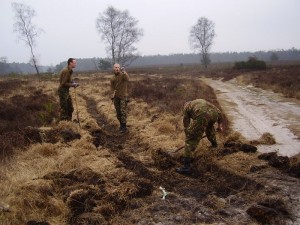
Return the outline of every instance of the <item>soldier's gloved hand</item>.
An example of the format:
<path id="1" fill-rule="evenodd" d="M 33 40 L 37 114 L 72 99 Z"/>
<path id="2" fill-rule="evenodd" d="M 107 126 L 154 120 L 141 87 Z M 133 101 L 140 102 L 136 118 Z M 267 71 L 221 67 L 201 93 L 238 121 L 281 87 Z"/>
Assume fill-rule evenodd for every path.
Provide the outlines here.
<path id="1" fill-rule="evenodd" d="M 76 88 L 80 85 L 78 83 L 74 82 L 72 82 L 72 87 Z"/>
<path id="2" fill-rule="evenodd" d="M 114 97 L 111 97 L 111 101 L 114 101 Z"/>

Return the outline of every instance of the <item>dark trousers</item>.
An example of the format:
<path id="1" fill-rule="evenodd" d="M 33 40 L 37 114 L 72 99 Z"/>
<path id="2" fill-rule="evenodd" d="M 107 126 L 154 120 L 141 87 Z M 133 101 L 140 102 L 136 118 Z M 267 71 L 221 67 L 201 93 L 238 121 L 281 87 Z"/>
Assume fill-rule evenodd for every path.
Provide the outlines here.
<path id="1" fill-rule="evenodd" d="M 60 120 L 67 120 L 71 121 L 72 120 L 72 116 L 74 109 L 72 101 L 72 99 L 69 93 L 69 89 L 67 88 L 59 88 L 58 92 L 60 101 L 61 112 L 60 113 Z"/>

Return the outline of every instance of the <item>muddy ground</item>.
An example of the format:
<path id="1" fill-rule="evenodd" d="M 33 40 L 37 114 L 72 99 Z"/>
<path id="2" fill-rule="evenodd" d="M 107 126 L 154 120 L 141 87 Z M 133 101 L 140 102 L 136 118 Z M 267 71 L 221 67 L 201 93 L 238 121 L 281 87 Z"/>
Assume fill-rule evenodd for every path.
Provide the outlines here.
<path id="1" fill-rule="evenodd" d="M 257 88 L 250 84 L 248 85 L 241 84 L 242 76 L 223 83 L 221 80 L 205 79 L 208 84 L 213 87 L 218 97 L 218 99 L 222 107 L 231 118 L 232 128 L 240 133 L 249 140 L 253 140 L 257 139 L 267 132 L 271 133 L 276 140 L 276 144 L 265 146 L 259 146 L 259 152 L 272 152 L 276 151 L 280 155 L 291 157 L 300 153 L 300 127 L 298 126 L 300 119 L 300 100 L 283 97 L 282 94 Z"/>
<path id="2" fill-rule="evenodd" d="M 16 117 L 3 120 L 2 137 L 10 136 L 3 130 L 9 128 L 10 122 L 19 129 L 12 131 L 24 138 L 24 146 L 10 145 L 2 141 L 2 162 L 0 175 L 1 185 L 0 222 L 7 224 L 233 224 L 300 224 L 299 161 L 297 157 L 285 157 L 276 153 L 263 153 L 259 151 L 264 145 L 258 145 L 250 141 L 259 138 L 259 134 L 247 138 L 242 129 L 238 130 L 241 134 L 236 133 L 233 115 L 222 102 L 227 102 L 219 95 L 222 85 L 216 87 L 206 80 L 216 91 L 217 95 L 198 77 L 184 76 L 178 77 L 158 75 L 141 76 L 137 75 L 131 77 L 131 98 L 129 104 L 128 133 L 120 135 L 114 111 L 109 98 L 109 74 L 78 74 L 81 86 L 77 90 L 80 127 L 74 111 L 74 122 L 56 122 L 58 97 L 55 91 L 57 84 L 57 77 L 51 77 L 41 83 L 36 84 L 48 98 L 43 103 L 42 109 L 25 107 L 30 115 L 39 112 L 43 112 L 40 120 L 30 120 L 32 125 L 29 129 L 27 123 L 15 123 Z M 220 105 L 229 120 L 227 132 L 218 135 L 219 147 L 215 150 L 209 149 L 207 140 L 203 139 L 196 150 L 192 173 L 187 176 L 178 174 L 173 170 L 180 165 L 182 151 L 174 153 L 174 149 L 180 147 L 184 142 L 180 111 L 181 102 L 171 103 L 171 99 L 181 99 L 184 93 L 193 93 L 193 95 L 185 95 L 184 98 L 208 98 L 213 102 Z M 18 105 L 12 103 L 16 92 L 25 98 L 41 99 L 30 94 L 32 82 L 25 82 L 17 80 L 1 80 L 2 87 L 12 83 L 22 82 L 9 92 L 1 92 L 1 104 L 9 106 L 11 111 L 18 110 Z M 9 147 L 14 149 L 13 154 L 7 153 Z M 53 103 L 53 108 L 49 109 L 49 102 Z M 2 107 L 2 114 L 7 115 Z M 49 116 L 55 120 L 48 121 Z M 234 98 L 226 101 L 234 102 Z"/>

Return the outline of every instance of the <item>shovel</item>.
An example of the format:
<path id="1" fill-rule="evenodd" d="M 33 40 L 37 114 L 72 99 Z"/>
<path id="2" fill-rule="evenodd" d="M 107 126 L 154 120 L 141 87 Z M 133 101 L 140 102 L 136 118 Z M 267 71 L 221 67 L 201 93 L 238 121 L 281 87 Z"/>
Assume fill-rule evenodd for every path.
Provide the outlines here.
<path id="1" fill-rule="evenodd" d="M 81 128 L 79 116 L 78 105 L 77 101 L 77 97 L 76 88 L 74 88 L 75 97 L 76 111 L 77 117 L 77 121 L 79 125 L 80 129 Z"/>
<path id="2" fill-rule="evenodd" d="M 178 147 L 177 149 L 168 151 L 169 153 L 174 154 L 176 153 L 185 147 L 185 145 Z M 202 137 L 199 141 L 207 136 L 205 135 L 203 136 Z"/>

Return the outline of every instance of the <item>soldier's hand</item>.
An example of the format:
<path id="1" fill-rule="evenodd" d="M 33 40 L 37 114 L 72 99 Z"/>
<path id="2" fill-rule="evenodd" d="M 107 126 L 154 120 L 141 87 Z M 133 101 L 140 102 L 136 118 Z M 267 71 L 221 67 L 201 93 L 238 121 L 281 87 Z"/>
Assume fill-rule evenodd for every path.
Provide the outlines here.
<path id="1" fill-rule="evenodd" d="M 223 131 L 223 127 L 222 124 L 219 124 L 216 130 L 218 132 L 222 132 Z"/>
<path id="2" fill-rule="evenodd" d="M 76 88 L 80 85 L 78 83 L 74 82 L 72 82 L 72 87 Z"/>

